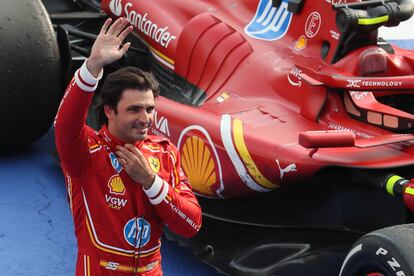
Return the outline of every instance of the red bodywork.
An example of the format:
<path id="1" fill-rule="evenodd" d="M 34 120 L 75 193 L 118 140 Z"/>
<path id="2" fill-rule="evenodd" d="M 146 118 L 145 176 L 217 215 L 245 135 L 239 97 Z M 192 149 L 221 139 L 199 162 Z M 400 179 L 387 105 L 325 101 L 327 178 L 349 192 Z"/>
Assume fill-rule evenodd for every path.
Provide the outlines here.
<path id="1" fill-rule="evenodd" d="M 214 0 L 186 1 L 102 0 L 102 7 L 112 18 L 124 16 L 134 25 L 136 34 L 148 45 L 155 60 L 167 70 L 181 76 L 204 92 L 204 99 L 198 105 L 186 105 L 161 96 L 158 101 L 152 132 L 168 136 L 180 148 L 183 167 L 196 193 L 209 197 L 227 198 L 249 196 L 268 191 L 295 181 L 312 178 L 321 169 L 330 166 L 366 168 L 393 168 L 414 164 L 414 148 L 410 141 L 414 139 L 414 135 L 408 133 L 398 134 L 397 129 L 402 125 L 412 126 L 414 115 L 378 102 L 374 96 L 414 92 L 414 52 L 394 47 L 395 53 L 388 53 L 375 45 L 357 48 L 338 60 L 334 60 L 342 35 L 335 25 L 335 12 L 330 1 L 316 0 L 305 1 L 302 10 L 297 14 L 286 13 L 280 8 L 273 11 L 273 16 L 259 18 L 259 6 L 273 1 L 245 0 L 224 1 Z M 282 18 L 266 30 L 280 29 L 279 38 L 266 40 L 253 35 L 247 26 L 256 18 L 265 24 L 277 16 Z M 290 21 L 284 27 L 280 25 L 290 15 Z M 287 3 L 282 1 L 281 7 Z"/>

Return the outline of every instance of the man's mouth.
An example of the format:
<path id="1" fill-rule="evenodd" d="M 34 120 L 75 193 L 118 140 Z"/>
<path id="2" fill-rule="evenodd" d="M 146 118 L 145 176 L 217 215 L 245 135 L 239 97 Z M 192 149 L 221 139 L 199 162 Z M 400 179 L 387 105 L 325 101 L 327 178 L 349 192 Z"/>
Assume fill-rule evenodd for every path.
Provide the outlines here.
<path id="1" fill-rule="evenodd" d="M 144 125 L 140 126 L 135 126 L 132 128 L 136 130 L 141 134 L 146 134 L 148 130 L 148 125 Z"/>

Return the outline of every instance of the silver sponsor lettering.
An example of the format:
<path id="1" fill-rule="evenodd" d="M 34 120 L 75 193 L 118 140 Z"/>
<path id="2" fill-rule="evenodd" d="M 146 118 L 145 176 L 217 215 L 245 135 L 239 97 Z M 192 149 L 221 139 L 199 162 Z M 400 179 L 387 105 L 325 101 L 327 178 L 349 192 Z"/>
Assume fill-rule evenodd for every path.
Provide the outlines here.
<path id="1" fill-rule="evenodd" d="M 327 2 L 334 5 L 342 4 L 347 3 L 347 0 L 326 0 L 326 2 Z"/>
<path id="2" fill-rule="evenodd" d="M 198 229 L 197 225 L 193 222 L 191 218 L 190 218 L 186 215 L 171 202 L 170 201 L 170 205 L 173 211 L 180 217 L 184 220 L 192 227 L 198 231 Z"/>
<path id="3" fill-rule="evenodd" d="M 402 86 L 403 82 L 401 81 L 362 81 L 362 85 L 366 86 L 375 87 L 381 87 L 385 86 L 390 87 L 397 87 Z"/>
<path id="4" fill-rule="evenodd" d="M 401 81 L 367 81 L 350 79 L 345 81 L 347 81 L 346 87 L 349 88 L 358 88 L 362 86 L 369 87 L 398 87 L 402 86 L 403 82 Z"/>
<path id="5" fill-rule="evenodd" d="M 155 23 L 148 19 L 148 13 L 141 14 L 132 8 L 133 4 L 129 2 L 125 5 L 124 9 L 126 17 L 131 24 L 147 36 L 162 46 L 162 47 L 167 48 L 171 42 L 176 39 L 176 37 L 166 30 L 168 30 L 168 26 L 162 27 L 159 26 Z"/>
<path id="6" fill-rule="evenodd" d="M 333 30 L 330 30 L 331 37 L 336 40 L 338 40 L 340 35 L 339 33 Z"/>
<path id="7" fill-rule="evenodd" d="M 300 69 L 293 65 L 292 69 L 288 75 L 287 76 L 289 82 L 292 86 L 301 87 L 302 81 L 300 80 L 302 80 L 301 76 L 302 72 Z"/>
<path id="8" fill-rule="evenodd" d="M 365 92 L 351 91 L 350 93 L 351 97 L 355 99 L 356 100 L 360 101 L 365 100 L 365 99 L 368 94 L 368 93 L 372 93 L 370 92 Z"/>
<path id="9" fill-rule="evenodd" d="M 321 17 L 319 13 L 317 12 L 312 12 L 308 17 L 305 24 L 305 34 L 310 38 L 315 37 L 318 32 L 320 28 L 321 24 Z"/>
<path id="10" fill-rule="evenodd" d="M 186 222 L 190 225 L 195 229 L 197 229 L 197 225 L 190 219 L 192 218 L 187 217 L 186 220 Z"/>
<path id="11" fill-rule="evenodd" d="M 360 86 L 360 84 L 361 80 L 347 80 L 347 82 L 346 87 L 349 88 L 359 88 Z"/>
<path id="12" fill-rule="evenodd" d="M 357 136 L 365 138 L 373 138 L 373 136 L 365 133 L 363 133 L 354 129 L 351 129 L 344 126 L 339 125 L 332 123 L 331 122 L 328 126 L 328 128 L 332 130 L 343 131 L 350 131 L 354 133 Z"/>
<path id="13" fill-rule="evenodd" d="M 283 179 L 285 173 L 293 172 L 297 172 L 297 167 L 295 163 L 292 163 L 288 165 L 284 168 L 281 167 L 278 159 L 275 159 L 276 162 L 278 166 L 280 173 L 280 179 Z"/>
<path id="14" fill-rule="evenodd" d="M 170 205 L 173 211 L 179 215 L 182 219 L 186 219 L 187 217 L 181 210 L 177 208 L 174 204 L 170 202 Z"/>

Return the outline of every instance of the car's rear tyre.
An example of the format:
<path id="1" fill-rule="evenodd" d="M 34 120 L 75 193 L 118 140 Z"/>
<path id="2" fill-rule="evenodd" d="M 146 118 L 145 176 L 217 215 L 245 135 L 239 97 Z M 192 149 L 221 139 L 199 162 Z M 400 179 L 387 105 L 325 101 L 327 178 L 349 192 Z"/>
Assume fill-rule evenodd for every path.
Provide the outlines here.
<path id="1" fill-rule="evenodd" d="M 383 275 L 410 276 L 414 276 L 414 224 L 406 224 L 404 225 L 398 225 L 377 230 L 367 234 L 360 238 L 350 249 L 344 261 L 340 272 L 340 276 Z"/>
<path id="2" fill-rule="evenodd" d="M 24 0 L 2 0 L 0 14 L 0 108 L 0 124 L 2 129 L 0 137 L 0 150 L 10 149 L 31 143 L 45 134 L 52 124 L 62 94 L 60 54 L 53 29 L 47 13 L 41 1 L 37 0 L 28 1 Z"/>

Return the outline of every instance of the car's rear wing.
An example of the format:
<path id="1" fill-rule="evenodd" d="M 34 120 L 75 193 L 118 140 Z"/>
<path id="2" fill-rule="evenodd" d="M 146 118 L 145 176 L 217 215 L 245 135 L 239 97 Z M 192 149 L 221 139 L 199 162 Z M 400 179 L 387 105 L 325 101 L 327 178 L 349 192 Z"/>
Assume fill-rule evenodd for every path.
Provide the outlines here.
<path id="1" fill-rule="evenodd" d="M 301 71 L 301 78 L 311 86 L 324 86 L 330 89 L 342 89 L 344 92 L 344 101 L 345 107 L 348 112 L 353 118 L 396 132 L 402 132 L 414 128 L 414 115 L 394 107 L 381 103 L 375 98 L 375 94 L 379 94 L 382 96 L 389 94 L 414 93 L 414 75 L 402 76 L 378 77 L 360 77 L 340 75 L 335 73 L 318 72 L 306 67 L 296 65 Z"/>
<path id="2" fill-rule="evenodd" d="M 414 75 L 382 77 L 359 77 L 342 75 L 325 72 L 318 72 L 307 67 L 296 65 L 294 65 L 302 71 L 301 76 L 304 81 L 313 86 L 318 86 L 322 85 L 331 88 L 339 88 L 356 91 L 380 91 L 382 92 L 386 91 L 392 93 L 401 90 L 411 90 L 414 94 Z"/>

